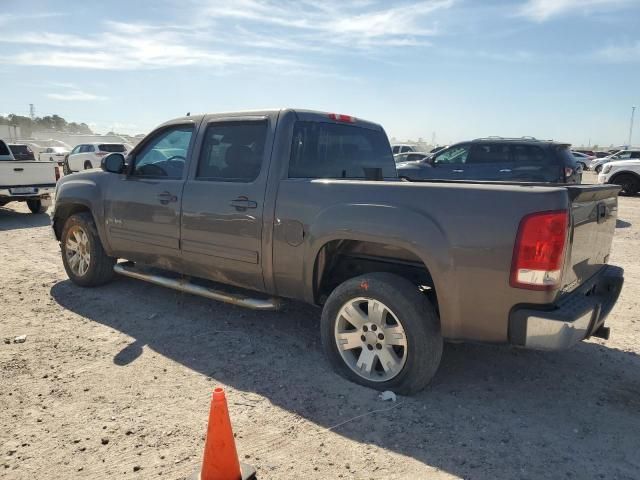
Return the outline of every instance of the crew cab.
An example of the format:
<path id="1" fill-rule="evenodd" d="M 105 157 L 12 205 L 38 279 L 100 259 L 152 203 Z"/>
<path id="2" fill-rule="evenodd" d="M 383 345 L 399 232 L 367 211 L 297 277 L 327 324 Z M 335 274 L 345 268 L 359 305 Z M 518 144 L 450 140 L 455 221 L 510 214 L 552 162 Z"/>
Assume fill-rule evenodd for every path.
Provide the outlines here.
<path id="1" fill-rule="evenodd" d="M 101 169 L 65 176 L 58 184 L 52 226 L 61 247 L 62 262 L 71 281 L 90 288 L 109 282 L 116 273 L 253 309 L 277 309 L 284 297 L 322 306 L 320 333 L 324 350 L 335 369 L 350 380 L 375 388 L 409 394 L 425 387 L 438 369 L 445 340 L 499 343 L 537 349 L 563 349 L 591 336 L 608 337 L 605 320 L 615 303 L 623 283 L 623 270 L 607 264 L 617 217 L 617 186 L 527 184 L 467 181 L 406 181 L 398 178 L 390 144 L 382 126 L 347 115 L 288 109 L 186 116 L 160 125 L 126 156 L 114 153 L 103 158 Z"/>
<path id="2" fill-rule="evenodd" d="M 48 163 L 36 162 L 32 160 L 16 160 L 12 151 L 4 141 L 0 140 L 0 207 L 12 202 L 25 202 L 32 213 L 44 213 L 51 204 L 51 197 L 54 192 L 59 173 L 56 166 Z"/>

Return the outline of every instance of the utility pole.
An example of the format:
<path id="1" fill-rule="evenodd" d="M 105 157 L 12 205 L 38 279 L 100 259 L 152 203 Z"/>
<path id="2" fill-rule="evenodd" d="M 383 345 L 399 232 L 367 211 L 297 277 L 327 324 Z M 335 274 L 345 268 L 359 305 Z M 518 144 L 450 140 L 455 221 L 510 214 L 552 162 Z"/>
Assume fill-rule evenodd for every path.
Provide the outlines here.
<path id="1" fill-rule="evenodd" d="M 32 121 L 35 120 L 35 109 L 34 104 L 29 104 L 30 110 L 30 117 Z"/>
<path id="2" fill-rule="evenodd" d="M 632 109 L 630 122 L 629 135 L 627 148 L 630 148 L 632 144 L 632 137 L 633 131 L 634 117 L 636 106 L 632 106 Z"/>

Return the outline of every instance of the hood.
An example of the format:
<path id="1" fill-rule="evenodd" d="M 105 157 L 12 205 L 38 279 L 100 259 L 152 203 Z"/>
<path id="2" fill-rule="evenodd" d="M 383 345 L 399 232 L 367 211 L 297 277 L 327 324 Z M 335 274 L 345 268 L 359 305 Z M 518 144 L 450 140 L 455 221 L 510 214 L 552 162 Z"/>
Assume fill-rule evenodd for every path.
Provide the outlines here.
<path id="1" fill-rule="evenodd" d="M 611 161 L 607 162 L 607 166 L 615 168 L 616 167 L 621 167 L 640 166 L 640 160 L 636 159 L 627 159 L 629 160 L 625 160 Z"/>

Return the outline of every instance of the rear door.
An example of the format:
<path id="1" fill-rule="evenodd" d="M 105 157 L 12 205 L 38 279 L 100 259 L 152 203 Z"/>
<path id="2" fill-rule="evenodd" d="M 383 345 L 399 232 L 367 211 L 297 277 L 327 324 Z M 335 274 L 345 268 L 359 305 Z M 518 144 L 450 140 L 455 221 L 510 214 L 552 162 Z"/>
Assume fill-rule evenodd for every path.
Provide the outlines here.
<path id="1" fill-rule="evenodd" d="M 464 173 L 464 179 L 471 180 L 510 181 L 513 179 L 513 162 L 509 144 L 505 143 L 476 143 L 471 146 Z"/>
<path id="2" fill-rule="evenodd" d="M 185 181 L 187 161 L 190 157 L 196 126 L 193 122 L 181 124 L 173 124 L 162 128 L 154 132 L 128 156 L 128 174 L 111 176 L 105 195 L 105 216 L 110 245 L 118 256 L 139 262 L 180 270 L 180 213 L 183 186 Z"/>
<path id="3" fill-rule="evenodd" d="M 275 129 L 276 117 L 265 116 L 225 117 L 206 117 L 201 128 L 204 132 L 198 140 L 197 153 L 184 191 L 182 221 L 181 246 L 186 271 L 193 275 L 253 289 L 264 289 L 261 248 L 262 226 L 268 166 Z"/>

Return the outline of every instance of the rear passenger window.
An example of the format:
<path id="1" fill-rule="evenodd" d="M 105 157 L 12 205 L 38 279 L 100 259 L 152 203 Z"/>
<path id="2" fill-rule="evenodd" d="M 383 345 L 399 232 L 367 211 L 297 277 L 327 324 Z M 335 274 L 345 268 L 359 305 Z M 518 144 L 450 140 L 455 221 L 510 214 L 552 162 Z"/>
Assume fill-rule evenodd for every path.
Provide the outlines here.
<path id="1" fill-rule="evenodd" d="M 361 179 L 369 177 L 368 173 L 374 174 L 375 169 L 381 169 L 383 178 L 397 178 L 395 164 L 387 138 L 383 131 L 349 125 L 315 122 L 308 122 L 300 121 L 295 124 L 292 142 L 289 174 L 289 178 L 357 178 Z"/>
<path id="2" fill-rule="evenodd" d="M 239 122 L 212 124 L 207 128 L 204 141 L 199 160 L 196 178 L 202 180 L 236 182 L 253 182 L 259 174 L 261 169 L 267 132 L 267 121 L 253 122 Z"/>
<path id="3" fill-rule="evenodd" d="M 471 164 L 489 164 L 510 163 L 509 152 L 509 146 L 505 144 L 474 144 L 471 148 L 469 156 L 466 163 Z"/>
<path id="4" fill-rule="evenodd" d="M 558 158 L 553 154 L 551 150 L 546 150 L 534 145 L 512 145 L 514 165 L 513 166 L 515 175 L 523 181 L 542 182 L 564 182 L 564 161 L 569 165 L 575 165 L 575 160 L 568 148 L 560 148 L 557 152 Z"/>
<path id="5" fill-rule="evenodd" d="M 401 149 L 401 153 L 408 152 L 412 151 L 411 147 L 407 146 L 403 146 Z"/>

